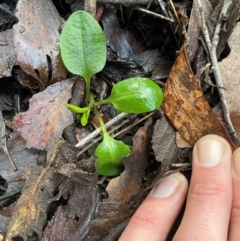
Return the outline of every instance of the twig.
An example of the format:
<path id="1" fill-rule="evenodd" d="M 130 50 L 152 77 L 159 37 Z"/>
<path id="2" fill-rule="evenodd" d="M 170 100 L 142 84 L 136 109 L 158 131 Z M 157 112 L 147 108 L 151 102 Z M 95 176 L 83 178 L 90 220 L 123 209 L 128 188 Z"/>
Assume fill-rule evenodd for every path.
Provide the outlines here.
<path id="1" fill-rule="evenodd" d="M 222 10 L 220 15 L 219 20 L 217 23 L 212 41 L 210 39 L 208 28 L 207 28 L 203 12 L 202 3 L 201 5 L 201 0 L 197 0 L 202 21 L 202 30 L 205 42 L 207 46 L 210 59 L 212 64 L 212 68 L 217 86 L 218 91 L 219 95 L 222 105 L 223 114 L 227 130 L 232 138 L 234 143 L 238 146 L 240 145 L 240 142 L 237 136 L 230 117 L 229 110 L 225 96 L 222 79 L 220 72 L 220 71 L 217 58 L 216 51 L 219 39 L 219 35 L 221 30 L 222 18 L 227 11 L 230 6 L 232 2 L 233 1 L 225 0 L 224 2 Z"/>
<path id="2" fill-rule="evenodd" d="M 97 0 L 97 2 L 107 4 L 121 4 L 127 6 L 145 5 L 147 5 L 149 2 L 149 0 Z"/>
<path id="3" fill-rule="evenodd" d="M 220 34 L 221 29 L 222 25 L 222 21 L 223 19 L 226 15 L 228 10 L 232 3 L 232 1 L 230 0 L 224 0 L 223 6 L 221 11 L 220 16 L 217 23 L 212 40 L 212 46 L 213 52 L 214 50 L 216 54 L 216 50 L 218 45 Z"/>
<path id="4" fill-rule="evenodd" d="M 186 167 L 190 167 L 193 165 L 190 163 L 171 163 L 171 167 L 176 168 Z"/>
<path id="5" fill-rule="evenodd" d="M 176 22 L 172 19 L 164 16 L 148 10 L 142 8 L 136 7 L 135 9 L 137 10 L 153 16 L 161 19 L 164 20 L 171 22 Z"/>
<path id="6" fill-rule="evenodd" d="M 183 26 L 179 18 L 178 14 L 172 1 L 173 0 L 169 0 L 169 2 L 170 4 L 176 19 L 178 23 L 180 28 L 185 40 L 187 41 L 188 40 L 188 36 L 187 36 L 185 27 Z"/>
<path id="7" fill-rule="evenodd" d="M 165 6 L 166 4 L 162 1 L 164 0 L 158 0 L 158 2 L 165 16 L 166 17 L 170 18 L 170 17 L 166 10 Z M 176 42 L 180 49 L 179 43 L 176 36 L 174 32 L 173 26 L 169 21 L 168 23 L 169 25 L 173 34 L 174 38 Z"/>
<path id="8" fill-rule="evenodd" d="M 79 143 L 74 146 L 78 147 L 82 147 L 88 143 L 93 139 L 98 136 L 101 132 L 101 128 L 100 127 L 98 128 L 93 132 L 79 142 Z M 127 113 L 124 113 L 124 112 L 120 114 L 105 124 L 105 127 L 108 128 L 124 118 L 129 115 L 131 114 Z"/>

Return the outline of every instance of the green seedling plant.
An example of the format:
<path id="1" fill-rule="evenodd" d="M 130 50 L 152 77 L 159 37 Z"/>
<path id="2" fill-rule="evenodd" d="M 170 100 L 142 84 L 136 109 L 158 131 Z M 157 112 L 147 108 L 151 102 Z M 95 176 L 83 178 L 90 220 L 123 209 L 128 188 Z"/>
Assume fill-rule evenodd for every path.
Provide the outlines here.
<path id="1" fill-rule="evenodd" d="M 61 34 L 60 41 L 61 55 L 64 63 L 67 69 L 74 74 L 81 76 L 85 80 L 86 86 L 86 100 L 88 105 L 84 107 L 80 107 L 69 104 L 66 105 L 71 111 L 81 114 L 81 123 L 83 126 L 87 124 L 90 113 L 93 109 L 98 119 L 103 133 L 103 141 L 97 147 L 94 154 L 97 158 L 97 169 L 99 174 L 107 176 L 115 176 L 120 174 L 123 170 L 122 159 L 130 153 L 130 147 L 121 141 L 113 139 L 106 130 L 103 120 L 97 108 L 103 104 L 111 103 L 118 111 L 132 113 L 143 113 L 155 110 L 161 105 L 163 98 L 163 94 L 161 89 L 155 82 L 150 79 L 137 77 L 124 80 L 114 85 L 110 94 L 106 99 L 99 101 L 95 101 L 94 96 L 90 91 L 91 77 L 102 70 L 105 65 L 107 51 L 105 38 L 102 30 L 99 24 L 91 15 L 84 11 L 76 11 L 69 17 L 64 26 Z"/>

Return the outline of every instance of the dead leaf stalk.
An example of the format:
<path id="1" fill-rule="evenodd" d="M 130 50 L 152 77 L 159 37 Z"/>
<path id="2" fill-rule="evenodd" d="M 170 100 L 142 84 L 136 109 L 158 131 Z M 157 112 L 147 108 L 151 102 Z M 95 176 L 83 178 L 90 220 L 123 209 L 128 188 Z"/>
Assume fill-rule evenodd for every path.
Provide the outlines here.
<path id="1" fill-rule="evenodd" d="M 208 30 L 203 12 L 203 8 L 201 2 L 201 0 L 197 0 L 198 6 L 199 6 L 199 10 L 202 21 L 202 30 L 204 38 L 208 51 L 212 65 L 212 68 L 217 86 L 218 87 L 218 91 L 222 106 L 223 114 L 225 122 L 226 127 L 234 143 L 238 146 L 240 145 L 240 142 L 237 136 L 231 120 L 229 110 L 226 99 L 221 75 L 218 63 L 216 51 L 219 40 L 220 33 L 222 24 L 222 20 L 225 15 L 226 14 L 228 9 L 231 5 L 232 1 L 225 0 L 223 6 L 219 19 L 211 42 L 209 32 Z"/>

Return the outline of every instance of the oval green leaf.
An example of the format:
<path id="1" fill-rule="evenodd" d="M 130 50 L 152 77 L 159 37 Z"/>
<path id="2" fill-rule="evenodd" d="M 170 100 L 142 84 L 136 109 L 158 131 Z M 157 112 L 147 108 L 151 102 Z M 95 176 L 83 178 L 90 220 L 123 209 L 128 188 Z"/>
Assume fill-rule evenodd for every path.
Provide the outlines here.
<path id="1" fill-rule="evenodd" d="M 120 174 L 124 169 L 122 162 L 123 157 L 127 156 L 130 152 L 130 147 L 125 144 L 121 141 L 118 141 L 114 139 L 108 134 L 106 133 L 103 140 L 98 146 L 95 151 L 95 155 L 97 158 L 97 168 L 98 172 L 100 175 L 109 176 L 116 176 Z"/>
<path id="2" fill-rule="evenodd" d="M 143 113 L 151 111 L 157 109 L 161 104 L 163 100 L 163 93 L 160 87 L 153 81 L 147 78 L 141 78 L 137 77 L 135 78 L 131 78 L 118 83 L 112 88 L 111 95 L 104 101 L 107 102 L 112 103 L 117 110 L 122 112 L 133 113 Z"/>
<path id="3" fill-rule="evenodd" d="M 63 28 L 60 39 L 61 56 L 66 67 L 69 71 L 75 74 L 82 76 L 86 81 L 90 80 L 91 76 L 96 73 L 100 71 L 104 67 L 106 60 L 106 43 L 104 35 L 102 29 L 98 23 L 91 15 L 84 11 L 75 11 L 69 18 L 66 22 Z"/>

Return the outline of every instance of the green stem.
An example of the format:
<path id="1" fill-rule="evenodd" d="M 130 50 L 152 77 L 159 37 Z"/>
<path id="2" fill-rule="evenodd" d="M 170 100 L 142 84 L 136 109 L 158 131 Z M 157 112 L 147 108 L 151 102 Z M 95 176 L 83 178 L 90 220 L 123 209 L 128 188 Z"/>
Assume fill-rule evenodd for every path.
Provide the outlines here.
<path id="1" fill-rule="evenodd" d="M 85 78 L 86 88 L 86 99 L 89 103 L 90 99 L 90 90 L 91 76 L 90 78 L 88 77 Z"/>
<path id="2" fill-rule="evenodd" d="M 92 104 L 92 107 L 97 107 L 104 104 L 109 103 L 111 102 L 107 100 L 109 99 L 105 99 L 101 101 L 96 101 L 95 103 L 95 100 Z"/>
<path id="3" fill-rule="evenodd" d="M 103 134 L 103 136 L 109 135 L 107 131 L 103 120 L 98 110 L 96 109 L 98 108 L 94 108 L 94 111 L 99 121 Z"/>

